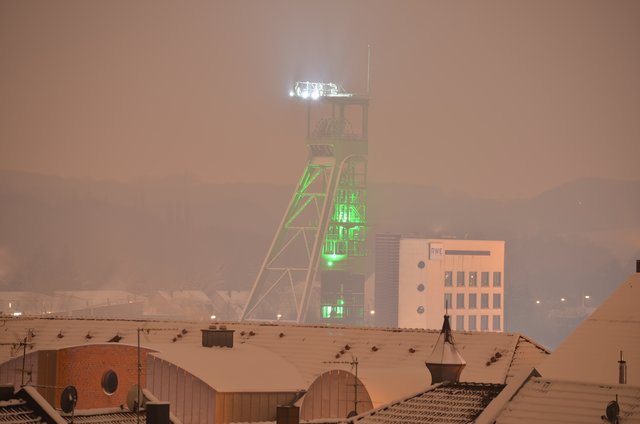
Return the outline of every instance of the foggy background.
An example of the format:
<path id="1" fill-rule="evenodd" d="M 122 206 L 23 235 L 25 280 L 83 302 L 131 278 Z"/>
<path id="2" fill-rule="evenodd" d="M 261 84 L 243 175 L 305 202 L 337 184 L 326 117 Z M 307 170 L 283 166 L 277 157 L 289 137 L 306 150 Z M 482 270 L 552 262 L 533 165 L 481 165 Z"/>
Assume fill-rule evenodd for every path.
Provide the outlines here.
<path id="1" fill-rule="evenodd" d="M 371 100 L 369 120 L 369 242 L 380 231 L 506 240 L 505 319 L 507 330 L 518 331 L 552 347 L 576 321 L 557 317 L 557 298 L 578 299 L 588 292 L 595 306 L 633 271 L 633 260 L 640 258 L 640 118 L 640 25 L 640 3 L 635 1 L 479 2 L 373 1 L 246 1 L 178 2 L 157 1 L 61 2 L 2 1 L 0 10 L 0 289 L 41 290 L 113 287 L 142 292 L 162 288 L 248 288 L 253 281 L 307 157 L 304 141 L 305 108 L 286 95 L 296 79 L 341 82 L 348 91 L 365 92 L 367 77 L 367 45 L 371 46 Z"/>

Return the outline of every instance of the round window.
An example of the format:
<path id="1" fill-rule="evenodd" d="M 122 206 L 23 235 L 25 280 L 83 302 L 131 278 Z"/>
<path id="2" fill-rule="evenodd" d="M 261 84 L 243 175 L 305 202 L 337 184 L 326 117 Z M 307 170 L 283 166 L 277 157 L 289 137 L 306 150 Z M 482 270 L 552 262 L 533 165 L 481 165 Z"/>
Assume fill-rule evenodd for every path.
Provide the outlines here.
<path id="1" fill-rule="evenodd" d="M 425 288 L 424 284 L 420 283 L 419 285 L 418 283 L 417 289 L 419 292 L 423 292 L 425 289 Z"/>
<path id="2" fill-rule="evenodd" d="M 419 314 L 423 314 L 425 309 L 424 308 L 423 306 L 419 306 L 417 309 L 417 313 Z"/>
<path id="3" fill-rule="evenodd" d="M 425 262 L 423 261 L 419 261 L 417 266 L 419 266 L 417 267 L 421 269 L 425 268 Z"/>
<path id="4" fill-rule="evenodd" d="M 101 385 L 105 393 L 109 395 L 113 394 L 117 390 L 118 384 L 118 378 L 116 373 L 112 370 L 108 370 L 102 375 Z"/>

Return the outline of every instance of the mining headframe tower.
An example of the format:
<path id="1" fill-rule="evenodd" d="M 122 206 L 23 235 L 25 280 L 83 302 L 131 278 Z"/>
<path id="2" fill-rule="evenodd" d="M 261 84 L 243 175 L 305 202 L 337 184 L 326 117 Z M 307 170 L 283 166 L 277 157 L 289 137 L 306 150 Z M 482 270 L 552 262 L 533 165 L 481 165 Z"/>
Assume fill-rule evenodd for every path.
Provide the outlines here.
<path id="1" fill-rule="evenodd" d="M 307 127 L 306 142 L 309 154 L 307 163 L 256 279 L 240 320 L 279 320 L 299 323 L 314 322 L 360 324 L 364 322 L 364 291 L 367 223 L 366 214 L 367 161 L 368 147 L 368 97 L 347 92 L 338 83 L 295 82 L 290 95 L 307 106 Z M 320 309 L 309 311 L 312 293 L 319 285 Z"/>

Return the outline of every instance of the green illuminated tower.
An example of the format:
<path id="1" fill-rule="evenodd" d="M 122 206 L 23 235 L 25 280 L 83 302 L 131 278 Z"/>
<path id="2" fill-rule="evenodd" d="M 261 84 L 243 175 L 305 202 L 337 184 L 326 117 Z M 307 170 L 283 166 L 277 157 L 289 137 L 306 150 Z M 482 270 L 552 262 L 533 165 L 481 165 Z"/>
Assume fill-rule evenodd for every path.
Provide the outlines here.
<path id="1" fill-rule="evenodd" d="M 319 319 L 324 322 L 362 323 L 363 317 L 363 305 L 366 222 L 366 199 L 368 98 L 346 93 L 337 84 L 302 82 L 295 85 L 290 95 L 300 99 L 307 105 L 307 145 L 309 153 L 308 161 L 257 277 L 242 314 L 241 320 L 273 320 L 278 319 L 300 323 Z M 320 311 L 309 312 L 309 304 L 312 293 L 320 286 Z"/>

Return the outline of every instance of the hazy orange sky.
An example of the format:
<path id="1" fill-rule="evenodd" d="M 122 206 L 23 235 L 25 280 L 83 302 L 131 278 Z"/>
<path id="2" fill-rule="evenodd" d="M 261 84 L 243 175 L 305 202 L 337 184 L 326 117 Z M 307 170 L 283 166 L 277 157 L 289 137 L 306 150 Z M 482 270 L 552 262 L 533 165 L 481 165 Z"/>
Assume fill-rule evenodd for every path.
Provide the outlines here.
<path id="1" fill-rule="evenodd" d="M 144 176 L 186 174 L 213 183 L 263 182 L 293 185 L 303 170 L 306 157 L 304 142 L 305 109 L 286 95 L 293 80 L 319 80 L 340 82 L 350 91 L 362 91 L 366 88 L 367 44 L 372 50 L 369 175 L 371 181 L 414 183 L 490 197 L 526 197 L 582 176 L 640 179 L 640 1 L 353 1 L 55 1 L 0 1 L 0 168 L 76 177 L 129 180 Z"/>

